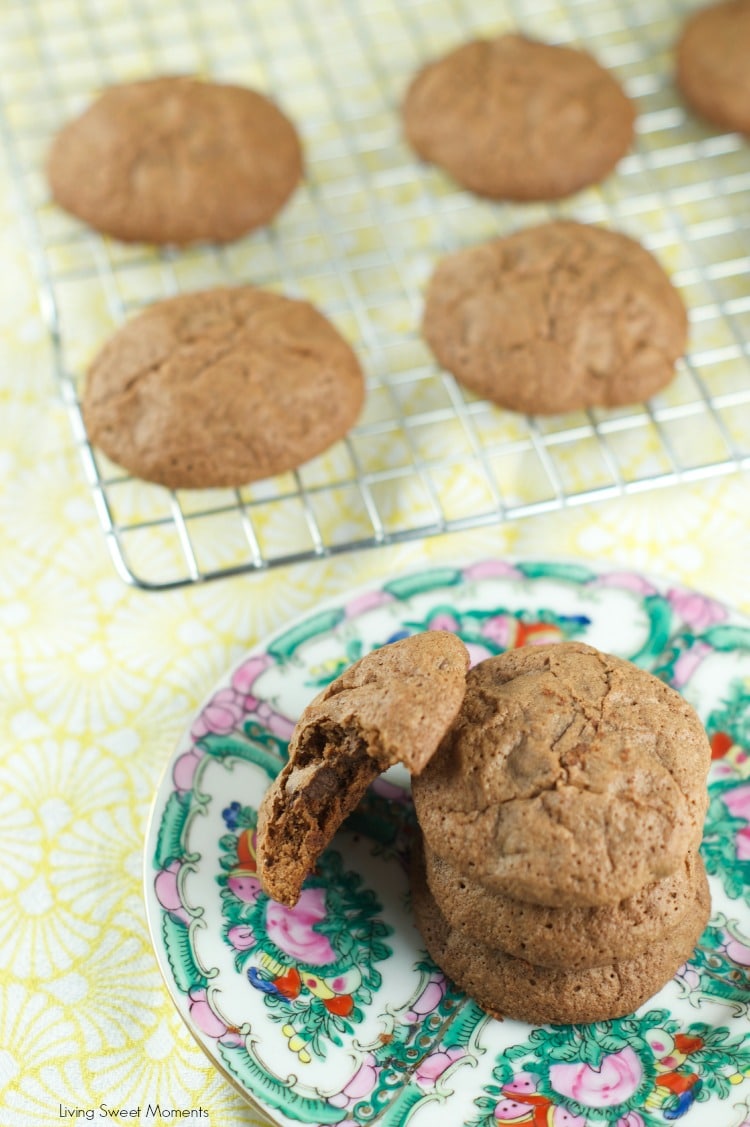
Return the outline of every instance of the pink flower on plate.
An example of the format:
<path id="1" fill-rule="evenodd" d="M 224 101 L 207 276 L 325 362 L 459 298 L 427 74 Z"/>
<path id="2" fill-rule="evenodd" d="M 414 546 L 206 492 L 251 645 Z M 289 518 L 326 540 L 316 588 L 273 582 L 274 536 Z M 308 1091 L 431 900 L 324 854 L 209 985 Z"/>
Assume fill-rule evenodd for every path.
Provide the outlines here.
<path id="1" fill-rule="evenodd" d="M 232 688 L 225 688 L 216 693 L 197 718 L 193 725 L 191 732 L 193 739 L 198 739 L 209 733 L 220 735 L 228 734 L 241 724 L 244 714 L 241 698 Z"/>
<path id="2" fill-rule="evenodd" d="M 447 1070 L 453 1062 L 464 1057 L 467 1053 L 464 1049 L 456 1047 L 444 1051 L 440 1050 L 431 1053 L 420 1063 L 415 1072 L 415 1079 L 418 1085 L 424 1089 L 433 1088 L 438 1080 Z"/>
<path id="3" fill-rule="evenodd" d="M 682 687 L 689 681 L 703 661 L 713 652 L 710 646 L 703 642 L 698 642 L 680 655 L 675 662 L 673 678 L 674 687 Z"/>
<path id="4" fill-rule="evenodd" d="M 599 587 L 608 587 L 623 588 L 640 595 L 648 595 L 656 593 L 656 588 L 644 577 L 636 573 L 625 571 L 614 571 L 600 576 L 595 579 L 593 585 Z"/>
<path id="5" fill-rule="evenodd" d="M 636 1111 L 629 1111 L 628 1113 L 617 1120 L 615 1127 L 645 1127 L 645 1123 L 641 1115 Z"/>
<path id="6" fill-rule="evenodd" d="M 154 890 L 157 898 L 162 907 L 186 924 L 190 923 L 190 917 L 181 900 L 178 888 L 178 876 L 181 865 L 179 861 L 173 861 L 169 866 L 158 873 L 154 881 Z"/>
<path id="7" fill-rule="evenodd" d="M 368 611 L 393 601 L 393 596 L 383 591 L 366 592 L 354 598 L 346 605 L 345 612 L 347 618 L 354 618 L 360 616 Z"/>
<path id="8" fill-rule="evenodd" d="M 232 686 L 235 691 L 245 697 L 252 696 L 254 684 L 260 676 L 272 663 L 272 659 L 267 655 L 261 655 L 250 658 L 236 669 L 232 677 Z"/>
<path id="9" fill-rule="evenodd" d="M 204 756 L 204 752 L 194 747 L 192 750 L 178 757 L 172 771 L 173 781 L 177 791 L 186 792 L 192 788 L 194 775 L 198 765 Z"/>
<path id="10" fill-rule="evenodd" d="M 465 642 L 466 648 L 469 654 L 469 661 L 472 668 L 489 657 L 493 656 L 490 649 L 479 644 L 470 642 Z"/>
<path id="11" fill-rule="evenodd" d="M 551 1127 L 586 1127 L 586 1117 L 581 1115 L 576 1115 L 561 1106 L 558 1106 L 553 1109 L 551 1120 Z"/>
<path id="12" fill-rule="evenodd" d="M 315 925 L 326 917 L 325 889 L 318 887 L 303 889 L 294 909 L 269 900 L 266 910 L 266 929 L 270 940 L 290 957 L 306 965 L 319 966 L 335 961 L 336 955 L 326 936 L 314 930 Z"/>
<path id="13" fill-rule="evenodd" d="M 598 1069 L 582 1062 L 575 1064 L 558 1063 L 550 1067 L 550 1083 L 554 1090 L 569 1098 L 590 1107 L 602 1107 L 613 1106 L 630 1098 L 636 1090 L 642 1078 L 642 1065 L 636 1053 L 629 1045 L 618 1052 L 604 1056 Z"/>
<path id="14" fill-rule="evenodd" d="M 696 970 L 688 963 L 684 963 L 675 973 L 675 978 L 682 983 L 686 991 L 695 991 L 700 985 L 700 976 Z"/>
<path id="15" fill-rule="evenodd" d="M 727 792 L 722 796 L 722 800 L 725 806 L 734 817 L 741 818 L 746 821 L 750 822 L 750 784 L 746 784 L 735 788 Z"/>
<path id="16" fill-rule="evenodd" d="M 516 567 L 502 560 L 485 560 L 465 568 L 464 575 L 466 579 L 477 580 L 488 578 L 499 577 L 522 578 L 522 573 Z"/>
<path id="17" fill-rule="evenodd" d="M 485 621 L 481 628 L 481 633 L 486 637 L 493 641 L 496 645 L 502 648 L 508 648 L 515 630 L 515 620 L 506 615 L 495 615 Z"/>
<path id="18" fill-rule="evenodd" d="M 738 860 L 745 861 L 750 860 L 750 826 L 746 826 L 739 831 L 736 838 L 736 855 Z"/>
<path id="19" fill-rule="evenodd" d="M 496 1103 L 493 1113 L 495 1119 L 499 1124 L 530 1123 L 529 1116 L 534 1110 L 532 1106 L 520 1100 L 516 1100 L 511 1098 L 506 1098 Z"/>
<path id="20" fill-rule="evenodd" d="M 503 1092 L 517 1095 L 522 1099 L 524 1095 L 534 1094 L 537 1090 L 537 1079 L 533 1074 L 526 1072 L 520 1072 L 515 1075 L 513 1080 L 503 1086 Z"/>
<path id="21" fill-rule="evenodd" d="M 235 873 L 229 876 L 227 883 L 228 888 L 241 900 L 245 903 L 254 903 L 258 898 L 261 892 L 261 887 L 259 879 L 251 873 Z"/>
<path id="22" fill-rule="evenodd" d="M 294 722 L 285 717 L 273 710 L 269 704 L 265 702 L 261 702 L 258 706 L 257 711 L 257 716 L 260 721 L 268 730 L 281 739 L 287 741 L 291 738 L 295 726 Z"/>
<path id="23" fill-rule="evenodd" d="M 667 594 L 667 599 L 673 608 L 691 628 L 697 631 L 705 629 L 716 623 L 724 620 L 727 616 L 726 608 L 720 603 L 710 598 L 691 591 L 675 589 L 670 589 Z"/>
<path id="24" fill-rule="evenodd" d="M 412 1009 L 404 1015 L 404 1019 L 407 1024 L 414 1024 L 438 1008 L 447 991 L 447 985 L 445 977 L 437 972 L 428 982 L 413 1004 Z"/>
<path id="25" fill-rule="evenodd" d="M 236 950 L 242 951 L 251 949 L 257 942 L 252 929 L 248 924 L 238 924 L 229 929 L 227 933 L 227 937 L 232 947 Z"/>
<path id="26" fill-rule="evenodd" d="M 750 947 L 731 937 L 724 946 L 726 953 L 730 959 L 741 966 L 750 967 Z"/>
<path id="27" fill-rule="evenodd" d="M 239 1046 L 243 1044 L 243 1038 L 235 1028 L 228 1027 L 220 1017 L 214 1013 L 208 1002 L 206 988 L 193 988 L 189 993 L 189 1014 L 196 1027 L 208 1036 L 221 1041 L 223 1044 Z"/>
<path id="28" fill-rule="evenodd" d="M 328 1102 L 339 1108 L 351 1108 L 354 1104 L 368 1095 L 376 1085 L 380 1070 L 372 1053 L 367 1053 L 360 1067 L 347 1084 L 341 1091 L 330 1096 Z"/>
<path id="29" fill-rule="evenodd" d="M 203 1033 L 215 1039 L 225 1036 L 228 1031 L 228 1027 L 213 1011 L 210 1007 L 207 1000 L 207 993 L 205 988 L 193 988 L 189 993 L 189 1012 L 192 1020 Z"/>
<path id="30" fill-rule="evenodd" d="M 429 630 L 440 630 L 454 633 L 458 631 L 460 625 L 457 619 L 452 615 L 446 612 L 435 614 L 429 621 Z"/>

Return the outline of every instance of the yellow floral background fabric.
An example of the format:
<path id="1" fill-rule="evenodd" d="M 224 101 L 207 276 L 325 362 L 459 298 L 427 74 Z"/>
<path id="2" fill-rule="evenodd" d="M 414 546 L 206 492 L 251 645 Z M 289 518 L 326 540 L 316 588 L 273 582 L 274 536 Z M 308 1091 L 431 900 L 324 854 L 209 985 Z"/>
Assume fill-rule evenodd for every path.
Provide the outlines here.
<path id="1" fill-rule="evenodd" d="M 0 1124 L 5 1127 L 47 1127 L 60 1121 L 61 1108 L 135 1108 L 157 1103 L 169 1108 L 205 1108 L 211 1127 L 258 1124 L 265 1122 L 203 1056 L 169 1000 L 149 942 L 142 896 L 143 838 L 154 790 L 178 737 L 216 681 L 252 645 L 326 598 L 430 562 L 508 555 L 599 560 L 662 575 L 704 591 L 750 614 L 750 496 L 748 474 L 734 474 L 553 512 L 473 531 L 333 557 L 170 591 L 146 592 L 128 586 L 113 568 L 56 379 L 14 171 L 0 147 L 0 858 Z M 3 80 L 3 95 L 12 126 L 26 129 L 39 35 L 57 34 L 59 51 L 47 64 L 64 87 L 96 89 L 103 68 L 90 65 L 93 50 L 110 58 L 110 80 L 159 70 L 204 69 L 226 50 L 225 76 L 263 86 L 268 76 L 243 61 L 234 38 L 234 19 L 242 5 L 189 3 L 148 6 L 140 39 L 117 40 L 137 22 L 130 4 L 97 3 L 98 45 L 79 4 L 4 2 L 0 14 L 12 36 L 0 33 L 1 52 L 29 61 Z M 81 289 L 64 313 L 66 361 L 76 373 L 122 312 L 98 283 Z M 310 11 L 300 2 L 264 24 L 282 81 L 305 83 Z M 450 5 L 419 5 L 424 52 L 437 52 L 461 29 Z M 291 277 L 263 278 L 276 260 L 265 258 L 263 239 L 249 239 L 228 252 L 238 274 L 285 288 Z M 173 261 L 182 287 L 212 284 L 209 256 L 188 251 Z M 117 300 L 143 302 L 162 267 L 147 253 Z M 471 502 L 471 478 L 455 463 L 444 489 L 456 513 Z M 344 279 L 323 269 L 306 294 L 335 309 Z M 293 520 L 269 513 L 269 543 L 292 551 L 300 530 Z M 432 218 L 412 223 L 415 277 L 424 277 L 429 264 L 418 248 L 429 240 Z M 360 518 L 331 500 L 321 519 L 352 537 Z M 159 568 L 171 550 L 156 534 L 139 548 L 141 563 Z M 397 333 L 415 317 L 403 299 L 382 310 L 388 330 Z M 327 253 L 325 241 L 311 235 L 295 253 L 309 264 Z M 393 491 L 388 502 L 409 520 L 419 502 L 407 490 Z M 28 143 L 41 151 L 51 107 L 46 101 Z M 214 535 L 217 567 L 231 563 L 232 546 Z M 570 449 L 570 474 L 586 476 L 586 457 Z M 369 13 L 381 21 L 395 20 L 394 7 L 376 2 Z M 747 276 L 729 279 L 735 302 L 747 297 Z M 731 154 L 750 171 L 749 151 L 738 146 Z M 89 244 L 69 247 L 68 256 L 93 254 Z M 342 226 L 349 246 L 357 239 L 357 226 Z M 566 10 L 550 3 L 546 16 L 562 19 Z M 356 340 L 356 327 L 342 315 L 342 328 Z M 135 491 L 127 504 L 155 504 Z M 63 223 L 50 205 L 45 213 L 50 224 Z M 205 59 L 196 54 L 196 42 L 211 45 Z M 735 431 L 748 442 L 740 412 Z M 451 444 L 450 428 L 432 441 Z M 704 441 L 693 417 L 692 441 Z M 496 412 L 487 425 L 508 426 Z M 271 2 L 246 7 L 269 13 Z M 398 459 L 386 442 L 381 457 Z M 41 174 L 29 190 L 44 192 Z M 111 248 L 113 256 L 137 253 Z"/>

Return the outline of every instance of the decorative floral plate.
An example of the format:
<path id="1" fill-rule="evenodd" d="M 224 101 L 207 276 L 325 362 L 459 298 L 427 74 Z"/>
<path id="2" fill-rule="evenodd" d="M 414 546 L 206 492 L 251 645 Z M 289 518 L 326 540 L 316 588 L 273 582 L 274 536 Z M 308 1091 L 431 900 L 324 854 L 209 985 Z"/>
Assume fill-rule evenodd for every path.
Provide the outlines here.
<path id="1" fill-rule="evenodd" d="M 656 1127 L 682 1119 L 687 1127 L 750 1127 L 750 638 L 750 623 L 709 598 L 640 575 L 567 563 L 488 560 L 461 568 L 431 568 L 358 593 L 299 621 L 250 653 L 217 688 L 180 742 L 156 798 L 146 848 L 148 914 L 157 957 L 177 1008 L 211 1058 L 258 1107 L 279 1124 L 379 1124 L 385 1127 L 498 1127 L 505 1124 L 553 1127 Z M 539 1027 L 491 1019 L 447 981 L 423 950 L 409 907 L 407 859 L 413 822 L 407 780 L 394 771 L 379 781 L 326 853 L 293 911 L 264 896 L 256 876 L 254 834 L 260 797 L 282 763 L 296 716 L 316 692 L 362 654 L 406 634 L 432 628 L 454 629 L 466 642 L 474 662 L 513 646 L 577 638 L 622 656 L 668 680 L 694 704 L 706 725 L 713 751 L 709 810 L 703 846 L 713 899 L 712 917 L 691 962 L 641 1010 L 626 1018 L 591 1025 Z"/>

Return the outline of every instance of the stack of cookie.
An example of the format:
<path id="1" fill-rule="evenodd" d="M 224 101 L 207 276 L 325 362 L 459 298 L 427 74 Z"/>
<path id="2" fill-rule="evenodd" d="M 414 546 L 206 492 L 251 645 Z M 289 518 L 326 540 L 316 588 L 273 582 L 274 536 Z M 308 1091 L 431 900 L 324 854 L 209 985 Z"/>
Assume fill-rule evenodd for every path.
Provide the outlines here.
<path id="1" fill-rule="evenodd" d="M 415 850 L 413 892 L 414 913 L 429 952 L 446 973 L 489 1012 L 535 1023 L 603 1021 L 632 1011 L 659 990 L 691 954 L 709 915 L 709 891 L 698 849 L 707 802 L 706 781 L 710 753 L 705 733 L 693 709 L 672 689 L 635 666 L 578 643 L 515 650 L 483 662 L 468 673 L 466 693 L 456 722 L 412 789 L 423 838 Z"/>

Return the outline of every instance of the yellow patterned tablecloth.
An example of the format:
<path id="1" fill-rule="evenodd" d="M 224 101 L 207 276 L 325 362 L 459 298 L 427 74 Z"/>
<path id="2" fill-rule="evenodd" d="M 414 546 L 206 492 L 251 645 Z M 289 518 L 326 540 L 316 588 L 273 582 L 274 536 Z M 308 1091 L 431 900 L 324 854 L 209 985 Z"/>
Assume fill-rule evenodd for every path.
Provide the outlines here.
<path id="1" fill-rule="evenodd" d="M 178 735 L 221 674 L 250 646 L 321 600 L 375 579 L 434 561 L 496 555 L 581 557 L 642 569 L 698 588 L 750 613 L 750 484 L 747 475 L 735 475 L 525 519 L 507 525 L 335 558 L 164 593 L 147 593 L 128 587 L 114 573 L 51 371 L 50 352 L 9 177 L 0 162 L 0 793 L 0 1127 L 47 1127 L 61 1121 L 62 1109 L 133 1108 L 156 1102 L 170 1108 L 206 1108 L 211 1127 L 262 1122 L 204 1057 L 177 1015 L 160 978 L 147 933 L 141 885 L 143 835 L 154 789 Z"/>

